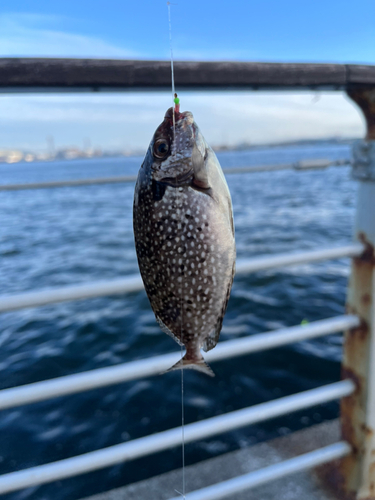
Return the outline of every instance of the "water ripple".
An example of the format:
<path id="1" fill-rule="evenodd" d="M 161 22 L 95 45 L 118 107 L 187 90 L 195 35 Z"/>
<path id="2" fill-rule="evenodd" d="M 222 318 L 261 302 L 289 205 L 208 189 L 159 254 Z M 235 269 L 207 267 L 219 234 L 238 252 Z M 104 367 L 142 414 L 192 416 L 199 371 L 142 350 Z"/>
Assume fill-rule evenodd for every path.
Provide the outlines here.
<path id="1" fill-rule="evenodd" d="M 137 271 L 131 220 L 133 184 L 119 184 L 44 190 L 4 192 L 0 198 L 0 244 L 2 293 L 13 293 L 53 286 L 61 286 L 122 277 Z M 158 328 L 144 292 L 123 296 L 107 297 L 59 304 L 1 315 L 0 353 L 1 387 L 10 387 L 179 350 L 178 346 Z M 0 423 L 2 434 L 0 469 L 1 473 L 65 458 L 178 426 L 181 421 L 180 373 L 170 373 L 162 376 L 116 385 L 1 412 Z M 355 186 L 347 167 L 305 172 L 284 171 L 227 176 L 234 207 L 238 257 L 243 258 L 346 244 L 351 240 L 354 212 Z M 334 335 L 213 364 L 215 379 L 207 379 L 194 372 L 185 372 L 185 416 L 188 423 L 338 380 L 343 337 Z M 237 277 L 224 322 L 222 339 L 234 338 L 325 318 L 343 313 L 349 265 L 347 258 L 334 261 L 301 265 Z M 170 470 L 180 463 L 180 449 L 83 476 L 8 495 L 6 500 L 72 500 Z M 218 438 L 187 446 L 187 463 L 193 462 L 288 432 L 337 415 L 337 403 L 331 403 L 230 433 Z M 122 158 L 46 164 L 0 166 L 2 183 L 9 183 L 134 174 L 141 163 L 141 158 Z M 222 166 L 286 163 L 309 158 L 349 158 L 350 150 L 345 144 L 261 149 L 221 153 Z"/>

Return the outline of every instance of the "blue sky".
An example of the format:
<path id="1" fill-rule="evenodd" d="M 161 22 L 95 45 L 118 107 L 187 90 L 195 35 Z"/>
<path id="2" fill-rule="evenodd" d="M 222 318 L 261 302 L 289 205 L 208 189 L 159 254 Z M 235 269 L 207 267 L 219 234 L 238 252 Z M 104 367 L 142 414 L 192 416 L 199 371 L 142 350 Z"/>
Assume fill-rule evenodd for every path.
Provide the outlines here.
<path id="1" fill-rule="evenodd" d="M 177 0 L 172 6 L 173 40 L 176 59 L 232 59 L 278 61 L 333 62 L 375 63 L 375 1 L 319 0 L 303 2 L 299 0 L 250 1 L 238 0 L 234 2 L 195 0 Z M 3 55 L 15 56 L 28 55 L 49 56 L 104 57 L 169 58 L 169 53 L 167 9 L 165 0 L 115 1 L 98 2 L 94 0 L 38 1 L 2 0 L 0 10 L 0 50 Z"/>
<path id="2" fill-rule="evenodd" d="M 318 0 L 313 2 L 289 1 L 253 1 L 222 2 L 187 0 L 177 0 L 172 5 L 173 48 L 175 59 L 362 63 L 375 65 L 375 1 Z M 167 7 L 165 1 L 149 0 L 135 2 L 72 0 L 62 2 L 2 0 L 0 7 L 0 56 L 89 57 L 149 59 L 169 59 L 169 42 Z M 81 145 L 83 137 L 90 137 L 95 145 L 111 148 L 145 147 L 170 101 L 169 94 L 124 94 L 102 95 L 21 95 L 0 95 L 0 147 L 45 147 L 45 135 L 53 134 L 57 145 Z M 211 142 L 232 144 L 248 140 L 256 143 L 310 137 L 363 135 L 363 120 L 355 108 L 342 93 L 265 94 L 261 93 L 200 95 L 196 93 L 181 95 L 183 109 L 191 108 L 201 126 L 208 127 L 203 132 Z M 233 114 L 236 109 L 241 110 L 241 121 Z M 215 124 L 210 120 L 215 115 Z"/>

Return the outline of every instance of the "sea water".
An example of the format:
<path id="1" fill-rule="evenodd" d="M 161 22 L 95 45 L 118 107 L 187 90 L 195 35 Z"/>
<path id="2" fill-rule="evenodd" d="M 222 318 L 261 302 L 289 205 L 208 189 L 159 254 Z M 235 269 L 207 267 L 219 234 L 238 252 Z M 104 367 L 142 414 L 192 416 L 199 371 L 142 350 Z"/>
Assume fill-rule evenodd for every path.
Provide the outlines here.
<path id="1" fill-rule="evenodd" d="M 0 192 L 0 279 L 1 295 L 124 277 L 138 272 L 132 230 L 132 203 L 134 183 Z M 126 295 L 63 303 L 0 315 L 0 388 L 6 388 L 180 350 L 173 340 L 159 330 L 144 291 Z M 0 474 L 74 456 L 178 426 L 181 422 L 180 373 L 172 373 L 6 410 L 0 413 Z M 227 178 L 233 201 L 238 258 L 245 258 L 343 245 L 351 241 L 355 207 L 356 186 L 350 175 L 350 167 L 331 167 L 325 170 L 299 172 L 294 170 L 230 175 Z M 194 372 L 185 373 L 185 422 L 189 423 L 339 380 L 343 338 L 337 334 L 264 352 L 218 362 L 213 365 L 216 376 L 213 380 Z M 313 321 L 343 314 L 350 260 L 341 259 L 261 272 L 236 278 L 223 327 L 221 341 L 299 324 L 304 320 Z M 172 450 L 107 469 L 8 495 L 4 499 L 73 500 L 164 472 L 181 466 L 181 449 Z M 338 416 L 338 403 L 331 403 L 186 445 L 186 465 L 293 431 Z M 0 165 L 0 183 L 7 184 L 136 174 L 143 158 L 128 157 L 25 164 Z M 329 143 L 223 152 L 218 154 L 223 167 L 284 163 L 313 158 L 350 159 L 350 145 Z"/>

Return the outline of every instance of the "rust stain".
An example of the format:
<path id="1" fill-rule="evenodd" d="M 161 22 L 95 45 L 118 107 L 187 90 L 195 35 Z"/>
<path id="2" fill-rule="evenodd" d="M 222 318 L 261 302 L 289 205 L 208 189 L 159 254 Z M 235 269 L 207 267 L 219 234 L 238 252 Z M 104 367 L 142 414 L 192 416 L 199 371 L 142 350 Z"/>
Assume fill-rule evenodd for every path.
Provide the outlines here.
<path id="1" fill-rule="evenodd" d="M 362 431 L 366 436 L 366 440 L 367 438 L 371 439 L 374 434 L 374 430 L 367 426 L 363 423 L 360 426 L 360 427 Z M 374 469 L 374 473 L 375 475 L 375 471 Z M 374 465 L 375 467 L 375 464 L 373 464 Z"/>
<path id="2" fill-rule="evenodd" d="M 350 358 L 345 358 L 351 360 L 350 364 L 355 367 L 358 366 L 356 363 L 353 364 L 354 359 L 353 356 L 359 357 L 366 356 L 366 351 L 360 348 L 367 345 L 370 333 L 368 325 L 365 320 L 361 320 L 361 322 L 359 326 L 355 328 L 345 331 L 345 350 Z M 357 379 L 356 373 L 348 368 L 351 372 L 347 374 L 350 378 Z M 364 361 L 363 359 L 358 361 Z"/>
<path id="3" fill-rule="evenodd" d="M 369 323 L 371 316 L 371 309 L 373 301 L 371 293 L 372 283 L 372 272 L 375 268 L 375 257 L 374 246 L 369 243 L 365 233 L 361 232 L 357 236 L 364 246 L 364 251 L 360 256 L 353 259 L 346 311 L 361 318 L 360 326 L 345 331 L 345 341 L 344 360 L 342 364 L 341 373 L 342 378 L 352 380 L 355 385 L 355 392 L 341 400 L 341 428 L 342 436 L 352 447 L 353 452 L 333 467 L 326 467 L 322 472 L 325 483 L 329 485 L 336 497 L 341 500 L 356 500 L 359 494 L 358 490 L 363 480 L 361 468 L 362 468 L 365 454 L 369 451 L 367 447 L 374 435 L 374 430 L 366 425 L 364 421 L 364 411 L 366 405 L 367 377 L 367 370 L 370 360 L 369 356 L 370 334 Z M 361 500 L 375 500 L 375 459 L 366 477 L 369 498 L 361 498 Z M 375 137 L 375 87 L 373 94 L 374 118 L 374 139 Z M 369 483 L 374 477 L 374 482 Z"/>
<path id="4" fill-rule="evenodd" d="M 341 428 L 342 438 L 348 442 L 352 447 L 352 453 L 351 458 L 344 459 L 344 468 L 347 468 L 348 460 L 352 462 L 357 460 L 360 444 L 359 444 L 357 431 L 354 426 L 354 424 L 357 420 L 356 416 L 358 405 L 358 396 L 360 396 L 363 384 L 361 378 L 350 368 L 342 364 L 341 373 L 342 379 L 349 379 L 353 381 L 356 388 L 354 393 L 346 397 L 341 400 Z"/>
<path id="5" fill-rule="evenodd" d="M 361 390 L 362 383 L 360 377 L 350 368 L 343 365 L 342 364 L 341 371 L 341 377 L 342 379 L 346 379 L 348 378 L 352 380 L 356 387 L 355 392 L 351 395 L 344 398 L 343 400 L 350 399 L 350 398 Z"/>
<path id="6" fill-rule="evenodd" d="M 370 465 L 370 475 L 371 479 L 375 478 L 375 464 L 373 461 Z M 371 495 L 375 494 L 375 485 L 373 479 L 370 484 L 370 491 Z"/>
<path id="7" fill-rule="evenodd" d="M 370 496 L 368 497 L 363 498 L 363 500 L 375 500 L 375 482 L 373 481 L 371 481 L 369 486 L 369 490 Z M 371 477 L 375 477 L 375 463 L 372 463 L 370 466 L 370 475 Z"/>
<path id="8" fill-rule="evenodd" d="M 371 297 L 370 294 L 366 293 L 367 294 L 362 295 L 361 299 L 363 304 L 366 306 L 370 305 L 371 301 Z"/>
<path id="9" fill-rule="evenodd" d="M 348 338 L 345 340 L 350 341 L 358 343 L 358 342 L 362 342 L 366 341 L 367 342 L 369 334 L 369 328 L 367 322 L 362 319 L 360 324 L 358 327 L 351 329 L 347 331 Z"/>
<path id="10" fill-rule="evenodd" d="M 362 319 L 360 325 L 356 328 L 352 330 L 354 336 L 355 335 L 356 335 L 358 340 L 361 341 L 367 341 L 369 334 L 370 334 L 369 327 L 366 321 Z"/>
<path id="11" fill-rule="evenodd" d="M 369 263 L 374 266 L 375 266 L 375 251 L 374 247 L 368 240 L 365 233 L 363 232 L 358 232 L 357 235 L 358 240 L 365 246 L 365 248 L 363 252 L 359 257 L 355 257 L 353 260 L 356 264 L 360 264 L 364 262 Z"/>
<path id="12" fill-rule="evenodd" d="M 375 139 L 375 88 L 368 88 L 366 89 L 348 89 L 347 93 L 350 98 L 356 102 L 356 103 L 361 109 L 365 117 L 367 124 L 367 134 L 366 138 L 371 140 Z"/>
<path id="13" fill-rule="evenodd" d="M 347 303 L 346 302 L 345 309 L 346 313 L 349 314 L 357 315 L 358 314 L 356 310 L 351 304 Z"/>
<path id="14" fill-rule="evenodd" d="M 358 455 L 358 449 L 359 448 L 354 445 L 355 441 L 355 431 L 352 424 L 351 419 L 347 416 L 342 416 L 341 419 L 341 426 L 342 438 L 346 441 L 350 443 L 352 445 L 353 455 Z"/>
<path id="15" fill-rule="evenodd" d="M 345 491 L 345 480 L 341 468 L 342 460 L 337 460 L 326 464 L 325 464 L 314 469 L 315 474 L 317 478 L 322 486 L 324 490 L 328 491 L 332 496 L 338 500 L 356 500 L 356 492 L 349 492 Z"/>

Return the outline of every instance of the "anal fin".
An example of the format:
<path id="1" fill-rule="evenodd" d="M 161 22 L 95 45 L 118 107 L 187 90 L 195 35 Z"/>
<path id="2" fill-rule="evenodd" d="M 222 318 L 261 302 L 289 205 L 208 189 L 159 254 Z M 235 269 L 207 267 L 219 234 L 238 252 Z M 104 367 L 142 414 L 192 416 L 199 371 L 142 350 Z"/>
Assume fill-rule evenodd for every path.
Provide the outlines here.
<path id="1" fill-rule="evenodd" d="M 229 299 L 234 277 L 235 271 L 235 261 L 233 264 L 232 271 L 227 287 L 226 295 L 223 301 L 221 313 L 213 330 L 209 334 L 204 341 L 202 346 L 204 351 L 207 352 L 212 349 L 217 345 L 222 327 L 224 317 L 227 307 Z"/>
<path id="2" fill-rule="evenodd" d="M 184 346 L 184 345 L 180 340 L 164 323 L 156 314 L 155 316 L 157 321 L 162 331 L 174 339 L 180 346 Z"/>

